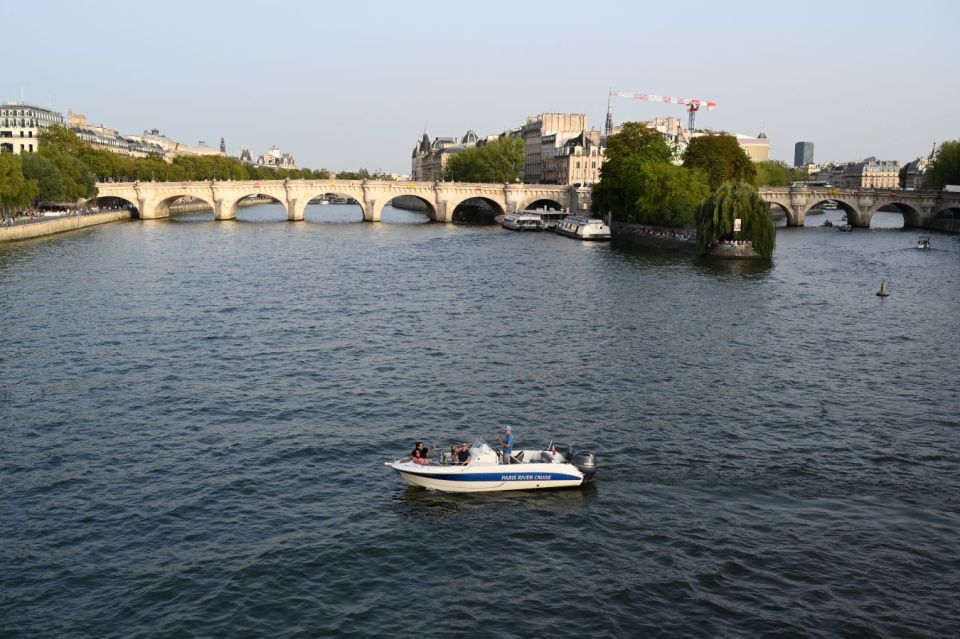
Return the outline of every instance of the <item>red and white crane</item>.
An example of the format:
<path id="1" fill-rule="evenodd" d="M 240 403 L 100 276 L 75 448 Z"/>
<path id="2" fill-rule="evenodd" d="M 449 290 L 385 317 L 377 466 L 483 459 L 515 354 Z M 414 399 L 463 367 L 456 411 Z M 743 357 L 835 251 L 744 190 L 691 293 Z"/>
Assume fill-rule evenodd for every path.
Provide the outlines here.
<path id="1" fill-rule="evenodd" d="M 707 111 L 713 111 L 716 107 L 716 103 L 713 101 L 695 98 L 680 98 L 642 93 L 636 93 L 615 91 L 611 89 L 608 94 L 611 96 L 629 98 L 639 100 L 682 105 L 687 106 L 687 111 L 689 115 L 689 120 L 688 127 L 690 131 L 694 130 L 695 114 L 702 106 L 706 107 Z"/>

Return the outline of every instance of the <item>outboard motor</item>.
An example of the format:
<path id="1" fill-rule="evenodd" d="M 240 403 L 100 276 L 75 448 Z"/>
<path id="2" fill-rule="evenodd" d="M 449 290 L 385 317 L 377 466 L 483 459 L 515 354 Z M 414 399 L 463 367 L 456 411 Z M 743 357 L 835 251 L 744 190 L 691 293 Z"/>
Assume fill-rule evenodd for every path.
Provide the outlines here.
<path id="1" fill-rule="evenodd" d="M 596 464 L 595 457 L 592 453 L 586 452 L 578 452 L 573 455 L 571 462 L 578 470 L 583 473 L 585 482 L 593 481 L 596 470 Z"/>

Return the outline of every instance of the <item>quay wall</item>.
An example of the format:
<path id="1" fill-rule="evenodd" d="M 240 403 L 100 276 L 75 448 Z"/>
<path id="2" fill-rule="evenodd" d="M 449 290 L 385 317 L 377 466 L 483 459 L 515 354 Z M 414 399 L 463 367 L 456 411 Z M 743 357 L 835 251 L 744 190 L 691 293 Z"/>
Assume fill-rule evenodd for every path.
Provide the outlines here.
<path id="1" fill-rule="evenodd" d="M 61 233 L 87 227 L 132 218 L 132 213 L 127 210 L 122 210 L 80 215 L 71 215 L 46 221 L 15 225 L 11 227 L 0 227 L 0 242 L 5 242 L 22 240 Z"/>
<path id="2" fill-rule="evenodd" d="M 698 245 L 695 237 L 697 232 L 693 229 L 658 227 L 613 221 L 610 224 L 612 242 L 647 249 L 672 252 L 688 255 L 698 255 Z M 669 236 L 672 234 L 685 234 L 691 239 L 681 239 Z"/>
<path id="3" fill-rule="evenodd" d="M 206 211 L 212 210 L 210 205 L 202 201 L 190 202 L 177 203 L 170 205 L 169 209 L 171 214 L 187 213 L 191 212 Z M 246 199 L 238 201 L 237 207 L 247 207 L 265 204 L 273 204 L 274 200 L 261 199 L 257 200 L 251 200 Z"/>
<path id="4" fill-rule="evenodd" d="M 428 204 L 419 198 L 412 196 L 398 196 L 391 200 L 390 204 L 393 208 L 407 210 L 422 212 L 428 212 Z"/>

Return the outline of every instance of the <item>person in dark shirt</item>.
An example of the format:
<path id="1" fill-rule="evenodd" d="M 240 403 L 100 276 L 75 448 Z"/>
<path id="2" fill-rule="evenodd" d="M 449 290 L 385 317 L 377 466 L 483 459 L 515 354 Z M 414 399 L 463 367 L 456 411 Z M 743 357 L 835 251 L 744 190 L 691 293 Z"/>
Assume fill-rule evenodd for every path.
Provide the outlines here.
<path id="1" fill-rule="evenodd" d="M 411 456 L 413 462 L 419 464 L 426 464 L 427 460 L 426 457 L 429 449 L 424 446 L 422 441 L 418 441 L 415 446 L 414 450 L 412 451 Z"/>
<path id="2" fill-rule="evenodd" d="M 457 459 L 459 463 L 464 464 L 470 463 L 471 456 L 466 442 L 463 442 L 457 455 Z"/>

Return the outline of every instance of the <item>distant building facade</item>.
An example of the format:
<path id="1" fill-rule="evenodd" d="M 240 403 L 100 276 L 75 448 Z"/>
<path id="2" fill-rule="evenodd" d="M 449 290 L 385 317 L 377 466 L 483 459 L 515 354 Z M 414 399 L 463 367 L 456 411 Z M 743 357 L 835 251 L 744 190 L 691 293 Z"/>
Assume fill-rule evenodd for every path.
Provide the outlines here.
<path id="1" fill-rule="evenodd" d="M 844 163 L 831 163 L 821 166 L 817 172 L 811 175 L 811 179 L 818 181 L 825 181 L 836 187 L 843 188 L 883 188 L 894 189 L 899 188 L 899 177 L 900 165 L 898 161 L 883 161 L 873 157 L 861 161 Z"/>
<path id="2" fill-rule="evenodd" d="M 930 162 L 930 157 L 920 157 L 905 165 L 904 170 L 904 178 L 902 186 L 907 189 L 919 189 L 923 187 L 923 180 L 925 172 Z"/>
<path id="3" fill-rule="evenodd" d="M 295 161 L 291 154 L 281 152 L 279 148 L 274 145 L 265 154 L 258 157 L 256 164 L 259 166 L 283 169 L 292 169 L 296 168 Z"/>
<path id="4" fill-rule="evenodd" d="M 568 141 L 587 130 L 587 116 L 583 114 L 545 113 L 529 117 L 521 129 L 521 135 L 524 142 L 525 160 L 521 180 L 526 183 L 546 183 L 545 170 L 547 174 L 553 174 L 554 168 L 548 166 L 557 155 L 557 149 L 564 146 Z"/>
<path id="5" fill-rule="evenodd" d="M 735 136 L 739 145 L 753 162 L 764 162 L 769 161 L 769 140 L 764 132 L 760 132 L 756 137 L 740 134 L 736 134 Z"/>
<path id="6" fill-rule="evenodd" d="M 94 125 L 88 122 L 85 115 L 68 111 L 67 122 L 67 127 L 75 133 L 80 139 L 97 148 L 108 150 L 117 154 L 132 157 L 146 157 L 151 154 L 164 155 L 164 148 L 156 144 L 145 143 L 123 136 L 116 130 L 110 129 L 102 125 Z"/>
<path id="7" fill-rule="evenodd" d="M 560 146 L 555 146 L 552 134 L 543 138 L 544 152 L 541 153 L 542 183 L 568 185 L 577 184 L 585 186 L 597 183 L 600 179 L 600 171 L 604 158 L 605 147 L 602 145 L 600 132 L 596 130 L 581 131 L 579 135 L 569 139 Z"/>
<path id="8" fill-rule="evenodd" d="M 11 153 L 15 154 L 36 152 L 39 147 L 38 135 L 41 130 L 52 125 L 64 126 L 65 122 L 61 113 L 20 102 L 8 102 L 0 105 L 0 153 Z"/>
<path id="9" fill-rule="evenodd" d="M 482 139 L 471 129 L 466 132 L 462 138 L 452 137 L 437 137 L 431 143 L 428 133 L 424 131 L 420 140 L 416 145 L 411 156 L 411 180 L 433 182 L 442 180 L 444 170 L 451 157 L 466 149 L 474 147 L 484 143 L 488 138 Z"/>
<path id="10" fill-rule="evenodd" d="M 812 142 L 802 141 L 795 144 L 794 167 L 800 167 L 807 166 L 814 163 L 814 143 Z"/>
<path id="11" fill-rule="evenodd" d="M 159 129 L 152 129 L 136 135 L 130 135 L 126 137 L 145 146 L 160 150 L 164 159 L 169 162 L 177 157 L 186 156 L 200 156 L 223 155 L 220 151 L 212 148 L 199 141 L 197 146 L 188 145 L 170 139 L 160 133 Z"/>

